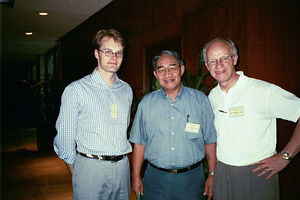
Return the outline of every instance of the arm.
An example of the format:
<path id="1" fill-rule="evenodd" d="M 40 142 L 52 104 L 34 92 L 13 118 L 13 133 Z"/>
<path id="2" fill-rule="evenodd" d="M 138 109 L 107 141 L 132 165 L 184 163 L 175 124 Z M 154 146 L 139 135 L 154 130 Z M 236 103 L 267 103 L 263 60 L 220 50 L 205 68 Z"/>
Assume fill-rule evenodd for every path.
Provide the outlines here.
<path id="1" fill-rule="evenodd" d="M 216 143 L 212 143 L 212 144 L 205 145 L 205 153 L 208 164 L 209 172 L 213 172 L 215 171 L 216 161 Z M 207 195 L 209 200 L 211 199 L 213 194 L 212 195 L 212 191 L 213 179 L 214 175 L 209 174 L 207 179 L 205 185 L 204 195 Z"/>
<path id="2" fill-rule="evenodd" d="M 259 166 L 252 171 L 255 172 L 264 169 L 261 173 L 258 174 L 258 176 L 262 176 L 267 173 L 270 172 L 270 173 L 267 177 L 267 179 L 271 178 L 272 176 L 280 171 L 287 166 L 290 161 L 288 160 L 283 159 L 281 154 L 280 152 L 270 157 L 255 163 L 252 165 L 257 165 Z M 300 118 L 299 118 L 295 129 L 291 139 L 284 149 L 287 153 L 288 153 L 293 157 L 299 152 L 300 148 Z"/>
<path id="3" fill-rule="evenodd" d="M 134 144 L 133 157 L 132 166 L 133 164 L 132 173 L 132 188 L 136 195 L 137 195 L 137 197 L 140 190 L 143 195 L 143 184 L 141 178 L 141 168 L 143 164 L 144 160 L 144 158 L 145 146 L 138 144 Z"/>
<path id="4" fill-rule="evenodd" d="M 57 135 L 55 136 L 53 146 L 54 144 L 54 150 L 60 159 L 62 159 L 67 165 L 72 165 L 75 159 L 76 153 L 76 149 L 75 137 L 77 129 L 78 112 L 77 111 L 77 99 L 74 94 L 73 87 L 68 86 L 65 90 L 62 96 L 60 111 L 58 118 L 56 122 Z"/>

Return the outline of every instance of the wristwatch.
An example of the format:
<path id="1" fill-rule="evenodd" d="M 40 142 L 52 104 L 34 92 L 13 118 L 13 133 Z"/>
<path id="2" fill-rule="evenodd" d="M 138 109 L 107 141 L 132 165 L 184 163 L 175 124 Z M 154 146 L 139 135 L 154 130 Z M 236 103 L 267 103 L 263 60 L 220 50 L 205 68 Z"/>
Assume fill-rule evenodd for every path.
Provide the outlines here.
<path id="1" fill-rule="evenodd" d="M 291 160 L 292 158 L 292 156 L 288 153 L 283 150 L 281 151 L 282 157 L 283 159 L 287 160 Z"/>
<path id="2" fill-rule="evenodd" d="M 214 172 L 212 171 L 213 172 L 209 172 L 208 175 L 214 176 Z"/>

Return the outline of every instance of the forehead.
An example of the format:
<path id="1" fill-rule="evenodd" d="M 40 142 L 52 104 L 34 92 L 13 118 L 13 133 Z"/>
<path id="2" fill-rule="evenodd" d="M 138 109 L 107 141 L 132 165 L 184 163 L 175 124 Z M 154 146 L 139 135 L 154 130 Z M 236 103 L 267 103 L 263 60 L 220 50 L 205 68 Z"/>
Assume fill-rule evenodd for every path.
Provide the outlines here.
<path id="1" fill-rule="evenodd" d="M 157 66 L 162 66 L 166 67 L 172 65 L 179 65 L 178 60 L 173 56 L 166 54 L 164 54 L 157 60 L 156 65 Z"/>
<path id="2" fill-rule="evenodd" d="M 207 48 L 207 52 L 206 53 L 208 58 L 215 58 L 213 57 L 218 56 L 231 55 L 232 53 L 230 46 L 226 43 L 226 42 L 218 41 L 213 43 Z"/>
<path id="3" fill-rule="evenodd" d="M 105 36 L 105 38 L 104 36 L 101 42 L 101 47 L 103 48 L 107 48 L 115 50 L 122 50 L 123 48 L 120 42 L 114 40 L 113 38 Z"/>

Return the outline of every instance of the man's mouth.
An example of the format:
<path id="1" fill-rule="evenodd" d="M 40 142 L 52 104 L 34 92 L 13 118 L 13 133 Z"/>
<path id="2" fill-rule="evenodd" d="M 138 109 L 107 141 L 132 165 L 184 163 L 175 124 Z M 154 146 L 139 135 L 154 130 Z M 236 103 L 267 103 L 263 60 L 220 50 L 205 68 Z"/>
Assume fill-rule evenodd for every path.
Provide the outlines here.
<path id="1" fill-rule="evenodd" d="M 174 81 L 174 79 L 168 79 L 163 81 L 166 83 L 169 83 Z"/>
<path id="2" fill-rule="evenodd" d="M 115 65 L 117 65 L 117 62 L 108 62 L 108 64 Z"/>
<path id="3" fill-rule="evenodd" d="M 221 74 L 225 72 L 225 70 L 222 70 L 220 71 L 215 71 L 215 74 L 218 74 L 216 75 Z"/>

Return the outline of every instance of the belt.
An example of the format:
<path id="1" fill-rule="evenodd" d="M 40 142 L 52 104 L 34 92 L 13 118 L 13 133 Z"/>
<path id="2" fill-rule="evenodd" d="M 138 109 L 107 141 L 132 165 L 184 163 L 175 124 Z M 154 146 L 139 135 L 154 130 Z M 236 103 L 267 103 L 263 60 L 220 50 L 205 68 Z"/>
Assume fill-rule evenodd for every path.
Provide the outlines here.
<path id="1" fill-rule="evenodd" d="M 182 173 L 188 171 L 189 171 L 197 167 L 201 164 L 202 161 L 200 161 L 196 163 L 185 168 L 177 169 L 167 169 L 158 167 L 153 164 L 149 162 L 149 164 L 153 167 L 162 171 L 174 174 Z"/>
<path id="2" fill-rule="evenodd" d="M 81 155 L 88 158 L 102 160 L 114 162 L 117 162 L 121 160 L 125 157 L 126 157 L 126 154 L 115 156 L 107 156 L 103 155 L 101 156 L 89 154 L 84 154 L 86 153 L 77 152 Z"/>

